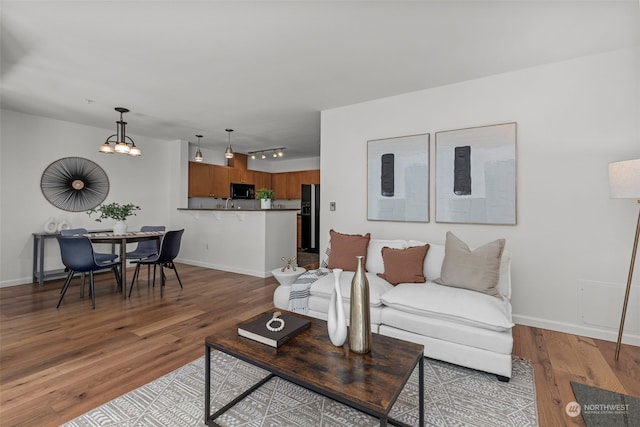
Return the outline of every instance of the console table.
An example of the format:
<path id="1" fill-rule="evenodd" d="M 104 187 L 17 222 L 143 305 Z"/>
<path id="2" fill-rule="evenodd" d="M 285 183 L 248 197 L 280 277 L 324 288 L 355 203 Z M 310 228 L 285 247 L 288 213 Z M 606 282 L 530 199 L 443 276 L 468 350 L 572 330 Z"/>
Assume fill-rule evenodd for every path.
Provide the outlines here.
<path id="1" fill-rule="evenodd" d="M 47 239 L 56 238 L 62 235 L 59 233 L 48 233 L 41 232 L 37 233 L 33 233 L 33 282 L 36 282 L 40 285 L 44 285 L 44 281 L 58 279 L 66 277 L 65 269 L 48 270 L 44 270 L 45 243 Z M 110 232 L 110 228 L 105 230 L 98 230 L 90 231 L 91 233 Z M 115 244 L 112 244 L 112 253 L 115 253 Z"/>

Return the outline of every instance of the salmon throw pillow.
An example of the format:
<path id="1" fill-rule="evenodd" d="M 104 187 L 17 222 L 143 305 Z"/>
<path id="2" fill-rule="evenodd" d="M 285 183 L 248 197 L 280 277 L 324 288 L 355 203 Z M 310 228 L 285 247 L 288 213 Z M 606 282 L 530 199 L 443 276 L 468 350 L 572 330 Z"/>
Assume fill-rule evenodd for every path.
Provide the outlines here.
<path id="1" fill-rule="evenodd" d="M 424 260 L 430 245 L 426 245 L 400 249 L 385 247 L 382 248 L 382 256 L 384 264 L 384 273 L 378 273 L 377 275 L 385 280 L 395 286 L 400 283 L 424 283 L 426 280 L 423 272 Z"/>
<path id="2" fill-rule="evenodd" d="M 348 271 L 355 271 L 357 267 L 357 260 L 356 256 L 363 256 L 365 265 L 368 246 L 370 239 L 370 233 L 363 235 L 354 235 L 344 234 L 337 232 L 332 229 L 330 232 L 330 242 L 331 250 L 328 261 L 328 268 L 332 269 L 339 268 Z"/>

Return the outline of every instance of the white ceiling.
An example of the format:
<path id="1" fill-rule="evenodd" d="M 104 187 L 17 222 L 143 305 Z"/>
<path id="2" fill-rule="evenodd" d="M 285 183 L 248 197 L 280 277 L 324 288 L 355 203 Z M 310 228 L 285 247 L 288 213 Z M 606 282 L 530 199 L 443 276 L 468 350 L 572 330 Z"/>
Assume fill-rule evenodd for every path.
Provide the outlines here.
<path id="1" fill-rule="evenodd" d="M 114 130 L 118 114 L 112 108 L 123 105 L 132 111 L 125 115 L 128 133 L 166 140 L 182 139 L 196 142 L 195 134 L 203 133 L 202 145 L 225 148 L 227 140 L 226 128 L 233 128 L 232 145 L 239 152 L 286 146 L 288 158 L 319 156 L 321 110 L 409 92 L 640 44 L 640 9 L 638 0 L 618 1 L 385 1 L 94 1 L 1 1 L 1 104 L 3 108 Z"/>

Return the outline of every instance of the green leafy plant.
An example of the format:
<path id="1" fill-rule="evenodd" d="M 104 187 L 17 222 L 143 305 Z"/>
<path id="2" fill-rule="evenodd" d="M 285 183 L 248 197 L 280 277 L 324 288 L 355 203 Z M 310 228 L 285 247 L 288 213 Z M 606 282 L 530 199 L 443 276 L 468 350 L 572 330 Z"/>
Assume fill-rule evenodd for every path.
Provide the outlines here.
<path id="1" fill-rule="evenodd" d="M 94 219 L 95 221 L 100 222 L 104 219 L 113 219 L 117 221 L 125 221 L 130 216 L 135 216 L 140 207 L 131 203 L 122 205 L 116 202 L 108 204 L 104 204 L 86 211 L 89 216 L 95 213 L 100 213 L 100 217 Z"/>
<path id="2" fill-rule="evenodd" d="M 274 194 L 273 190 L 270 190 L 265 188 L 261 188 L 257 191 L 256 198 L 257 199 L 268 199 L 273 200 L 274 196 Z"/>

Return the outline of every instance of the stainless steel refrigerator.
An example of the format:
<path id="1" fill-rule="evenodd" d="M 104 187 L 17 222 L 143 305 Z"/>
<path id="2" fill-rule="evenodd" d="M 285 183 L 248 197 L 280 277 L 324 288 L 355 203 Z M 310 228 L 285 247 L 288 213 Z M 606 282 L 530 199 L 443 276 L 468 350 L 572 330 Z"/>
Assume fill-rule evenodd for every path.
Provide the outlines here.
<path id="1" fill-rule="evenodd" d="M 319 229 L 320 207 L 320 184 L 302 184 L 301 189 L 301 239 L 302 249 L 308 252 L 319 253 Z"/>

